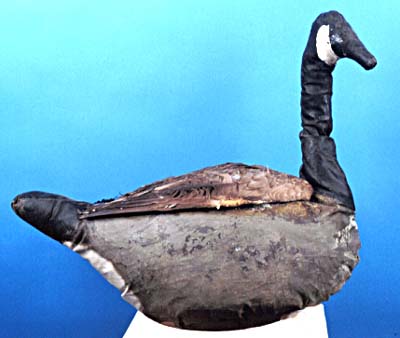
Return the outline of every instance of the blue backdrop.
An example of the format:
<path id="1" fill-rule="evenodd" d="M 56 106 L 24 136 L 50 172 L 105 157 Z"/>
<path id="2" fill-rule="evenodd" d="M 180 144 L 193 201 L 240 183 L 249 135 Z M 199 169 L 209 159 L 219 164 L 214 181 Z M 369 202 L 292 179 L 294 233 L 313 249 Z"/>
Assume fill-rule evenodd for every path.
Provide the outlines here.
<path id="1" fill-rule="evenodd" d="M 88 201 L 115 196 L 158 179 L 229 161 L 263 164 L 296 175 L 301 161 L 299 134 L 300 128 L 300 64 L 311 23 L 320 12 L 336 9 L 343 13 L 366 45 L 378 58 L 378 67 L 369 73 L 348 59 L 339 63 L 335 72 L 333 105 L 335 138 L 340 162 L 346 173 L 354 193 L 362 242 L 361 262 L 344 289 L 325 303 L 331 338 L 393 337 L 400 334 L 399 264 L 400 256 L 398 249 L 400 128 L 399 59 L 400 6 L 397 1 L 376 2 L 320 1 L 113 1 L 17 1 L 0 3 L 0 269 L 0 337 L 121 337 L 135 312 L 105 280 L 80 257 L 32 228 L 14 215 L 9 203 L 16 194 L 31 190 L 49 191 Z"/>

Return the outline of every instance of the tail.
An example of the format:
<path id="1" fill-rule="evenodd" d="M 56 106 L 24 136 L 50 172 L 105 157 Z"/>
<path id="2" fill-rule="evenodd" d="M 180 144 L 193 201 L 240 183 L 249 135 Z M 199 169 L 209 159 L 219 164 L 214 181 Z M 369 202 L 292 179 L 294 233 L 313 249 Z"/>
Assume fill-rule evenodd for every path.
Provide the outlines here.
<path id="1" fill-rule="evenodd" d="M 89 237 L 87 231 L 88 220 L 79 220 L 80 213 L 89 207 L 91 203 L 73 200 L 63 196 L 49 193 L 33 191 L 19 195 L 14 199 L 11 205 L 17 215 L 43 233 L 65 245 L 88 261 L 105 279 L 120 290 L 124 299 L 138 309 L 141 309 L 141 304 L 137 297 L 130 291 L 130 283 L 126 281 L 127 277 L 125 271 L 118 271 L 115 267 L 110 257 L 106 255 L 108 251 L 112 251 L 109 247 L 105 247 L 101 244 L 96 246 Z"/>
<path id="2" fill-rule="evenodd" d="M 62 243 L 69 242 L 78 243 L 81 236 L 81 230 L 79 216 L 80 212 L 87 208 L 91 204 L 86 202 L 76 201 L 63 196 L 43 192 L 33 191 L 17 195 L 12 202 L 11 206 L 17 215 L 43 233 L 52 238 Z"/>

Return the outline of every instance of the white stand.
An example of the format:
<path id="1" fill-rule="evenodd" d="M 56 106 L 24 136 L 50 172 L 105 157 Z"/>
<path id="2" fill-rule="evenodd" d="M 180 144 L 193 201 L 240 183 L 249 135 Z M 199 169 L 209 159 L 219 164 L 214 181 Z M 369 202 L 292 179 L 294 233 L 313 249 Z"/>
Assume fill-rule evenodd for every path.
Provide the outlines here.
<path id="1" fill-rule="evenodd" d="M 269 325 L 241 330 L 229 331 L 199 331 L 185 330 L 168 327 L 160 324 L 148 318 L 138 311 L 125 334 L 123 338 L 151 338 L 155 337 L 170 338 L 259 338 L 284 338 L 288 337 L 293 338 L 328 338 L 326 322 L 323 304 L 316 306 L 310 307 L 295 313 L 288 318 Z"/>

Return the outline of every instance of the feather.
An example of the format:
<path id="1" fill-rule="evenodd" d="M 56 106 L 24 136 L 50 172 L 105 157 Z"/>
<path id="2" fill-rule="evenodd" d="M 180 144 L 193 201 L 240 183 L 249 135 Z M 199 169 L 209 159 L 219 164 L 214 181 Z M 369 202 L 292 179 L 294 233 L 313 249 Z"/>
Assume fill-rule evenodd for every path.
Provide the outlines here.
<path id="1" fill-rule="evenodd" d="M 210 208 L 231 207 L 269 203 L 288 202 L 302 200 L 309 200 L 313 192 L 311 185 L 305 180 L 258 165 L 248 165 L 237 163 L 228 163 L 220 165 L 209 167 L 183 175 L 169 178 L 147 185 L 111 201 L 93 204 L 81 214 L 80 218 L 92 218 L 127 214 L 161 212 Z"/>

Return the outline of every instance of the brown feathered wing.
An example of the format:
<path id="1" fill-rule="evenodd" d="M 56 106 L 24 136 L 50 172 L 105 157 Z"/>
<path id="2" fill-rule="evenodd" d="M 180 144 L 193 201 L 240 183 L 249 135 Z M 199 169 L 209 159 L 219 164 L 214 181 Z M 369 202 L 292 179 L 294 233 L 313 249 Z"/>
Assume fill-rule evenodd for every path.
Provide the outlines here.
<path id="1" fill-rule="evenodd" d="M 230 163 L 209 167 L 180 176 L 168 178 L 140 188 L 111 201 L 91 205 L 89 209 L 82 213 L 81 218 L 91 218 L 129 214 L 159 212 L 166 212 L 178 210 L 230 207 L 280 202 L 288 202 L 300 200 L 309 200 L 313 191 L 311 185 L 306 181 L 297 177 L 275 171 L 263 166 Z"/>

